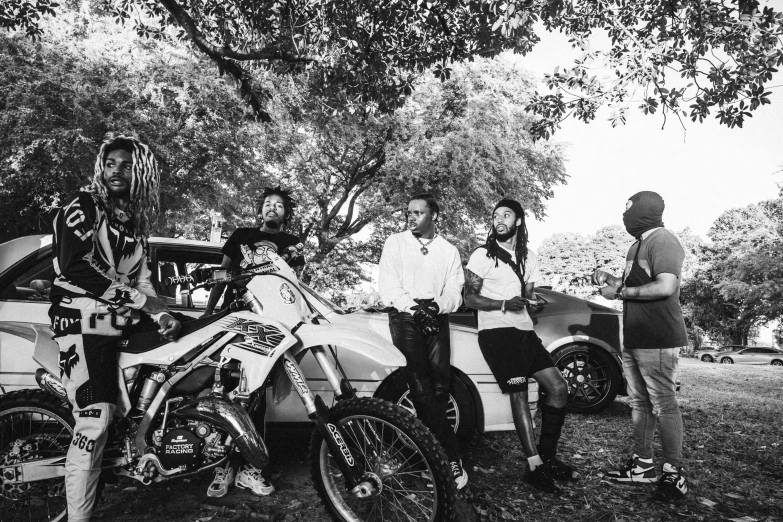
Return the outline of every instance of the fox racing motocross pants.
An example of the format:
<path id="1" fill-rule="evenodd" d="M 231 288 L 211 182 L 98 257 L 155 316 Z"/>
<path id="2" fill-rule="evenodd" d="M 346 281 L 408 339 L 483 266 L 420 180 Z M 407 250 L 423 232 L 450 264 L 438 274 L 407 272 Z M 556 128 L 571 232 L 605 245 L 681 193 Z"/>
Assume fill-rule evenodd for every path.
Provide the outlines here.
<path id="1" fill-rule="evenodd" d="M 108 435 L 107 431 L 112 419 L 118 394 L 118 369 L 116 357 L 116 344 L 124 328 L 130 325 L 132 319 L 111 313 L 106 307 L 89 298 L 75 298 L 66 303 L 53 304 L 50 313 L 54 338 L 58 344 L 60 352 L 59 360 L 60 376 L 73 410 L 75 422 L 73 438 L 66 457 L 65 472 L 66 496 L 69 522 L 89 521 L 94 507 L 101 466 L 103 451 Z"/>

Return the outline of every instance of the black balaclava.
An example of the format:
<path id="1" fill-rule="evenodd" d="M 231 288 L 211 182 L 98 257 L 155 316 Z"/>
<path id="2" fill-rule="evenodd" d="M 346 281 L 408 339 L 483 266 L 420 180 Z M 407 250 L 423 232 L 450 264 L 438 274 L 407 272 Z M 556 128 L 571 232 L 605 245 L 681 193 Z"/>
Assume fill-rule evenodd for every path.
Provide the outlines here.
<path id="1" fill-rule="evenodd" d="M 662 214 L 665 207 L 665 203 L 659 194 L 651 191 L 643 191 L 635 194 L 628 199 L 633 203 L 631 207 L 623 213 L 623 221 L 627 232 L 635 238 L 640 238 L 642 234 L 652 229 L 664 226 L 662 219 Z"/>

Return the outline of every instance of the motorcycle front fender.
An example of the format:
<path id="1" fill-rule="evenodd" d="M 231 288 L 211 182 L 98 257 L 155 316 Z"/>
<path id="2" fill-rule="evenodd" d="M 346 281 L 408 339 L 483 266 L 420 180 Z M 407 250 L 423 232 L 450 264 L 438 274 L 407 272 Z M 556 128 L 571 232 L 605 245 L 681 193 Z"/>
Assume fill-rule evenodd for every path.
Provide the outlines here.
<path id="1" fill-rule="evenodd" d="M 391 367 L 400 367 L 406 364 L 405 356 L 390 342 L 371 330 L 359 328 L 343 324 L 325 323 L 327 324 L 302 324 L 295 333 L 305 349 L 313 346 L 330 345 L 340 347 L 369 358 L 384 366 Z"/>

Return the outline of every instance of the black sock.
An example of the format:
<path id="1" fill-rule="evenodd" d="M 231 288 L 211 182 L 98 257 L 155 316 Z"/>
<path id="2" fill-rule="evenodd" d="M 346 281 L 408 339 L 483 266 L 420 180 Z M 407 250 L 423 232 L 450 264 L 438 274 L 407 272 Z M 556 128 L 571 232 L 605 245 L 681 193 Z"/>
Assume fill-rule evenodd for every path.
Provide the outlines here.
<path id="1" fill-rule="evenodd" d="M 566 408 L 562 407 L 559 408 L 543 404 L 541 406 L 541 422 L 540 441 L 538 447 L 539 454 L 543 457 L 554 458 L 557 451 L 557 446 L 565 420 Z"/>

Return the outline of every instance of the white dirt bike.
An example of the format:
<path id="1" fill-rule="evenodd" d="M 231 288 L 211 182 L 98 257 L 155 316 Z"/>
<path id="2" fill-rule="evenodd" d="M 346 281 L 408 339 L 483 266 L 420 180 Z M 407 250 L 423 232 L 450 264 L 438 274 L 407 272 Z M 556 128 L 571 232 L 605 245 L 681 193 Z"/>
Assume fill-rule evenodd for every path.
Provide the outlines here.
<path id="1" fill-rule="evenodd" d="M 222 466 L 236 450 L 257 469 L 269 463 L 268 450 L 254 423 L 264 410 L 265 388 L 273 382 L 276 399 L 295 388 L 315 426 L 308 452 L 313 483 L 325 507 L 335 520 L 350 522 L 391 520 L 443 522 L 453 520 L 456 491 L 444 452 L 430 432 L 406 410 L 379 399 L 359 397 L 342 372 L 333 346 L 359 352 L 393 368 L 406 364 L 403 355 L 377 334 L 351 327 L 326 323 L 308 303 L 295 274 L 282 259 L 274 255 L 272 261 L 229 275 L 222 272 L 193 287 L 191 291 L 221 282 L 247 283 L 241 300 L 219 314 L 184 323 L 177 342 L 163 341 L 156 331 L 129 336 L 118 345 L 119 399 L 101 467 L 145 484 L 186 477 Z M 38 330 L 34 358 L 42 367 L 35 375 L 42 390 L 22 390 L 0 396 L 0 521 L 54 521 L 65 520 L 64 463 L 69 444 L 90 444 L 72 437 L 73 416 L 60 381 L 59 350 L 49 330 Z M 335 394 L 336 402 L 331 409 L 311 391 L 298 363 L 308 349 L 312 352 Z"/>

